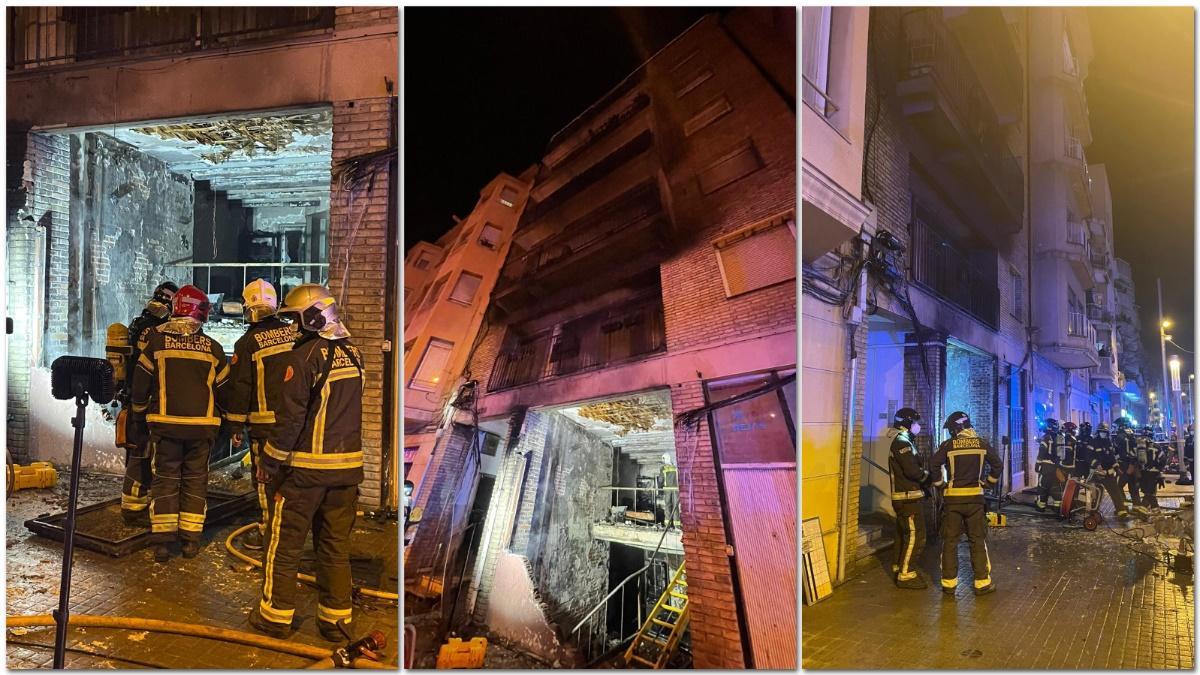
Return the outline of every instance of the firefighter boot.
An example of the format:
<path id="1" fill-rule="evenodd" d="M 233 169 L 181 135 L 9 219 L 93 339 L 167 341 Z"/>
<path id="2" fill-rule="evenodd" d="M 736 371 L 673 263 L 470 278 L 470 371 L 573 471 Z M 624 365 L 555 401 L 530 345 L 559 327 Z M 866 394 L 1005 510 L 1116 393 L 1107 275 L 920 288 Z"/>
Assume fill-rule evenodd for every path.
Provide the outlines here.
<path id="1" fill-rule="evenodd" d="M 924 589 L 928 587 L 926 582 L 917 571 L 913 571 L 908 574 L 913 575 L 906 579 L 901 579 L 899 574 L 897 577 L 896 582 L 896 587 L 904 589 Z"/>
<path id="2" fill-rule="evenodd" d="M 200 546 L 198 542 L 186 540 L 181 543 L 181 549 L 183 557 L 188 558 L 193 558 L 197 556 L 200 550 Z"/>
<path id="3" fill-rule="evenodd" d="M 985 586 L 973 589 L 976 596 L 980 596 L 992 593 L 996 591 L 996 586 L 994 582 L 990 582 Z"/>
<path id="4" fill-rule="evenodd" d="M 318 620 L 317 622 L 320 634 L 326 641 L 343 643 L 353 641 L 345 627 L 345 622 L 334 623 Z"/>
<path id="5" fill-rule="evenodd" d="M 261 614 L 257 608 L 252 608 L 248 615 L 248 622 L 254 629 L 271 637 L 279 639 L 287 639 L 291 632 L 290 625 L 278 624 L 273 623 L 265 619 Z"/>
<path id="6" fill-rule="evenodd" d="M 153 553 L 154 561 L 158 563 L 163 563 L 169 560 L 170 556 L 170 552 L 168 546 L 165 544 L 157 544 L 154 546 Z"/>

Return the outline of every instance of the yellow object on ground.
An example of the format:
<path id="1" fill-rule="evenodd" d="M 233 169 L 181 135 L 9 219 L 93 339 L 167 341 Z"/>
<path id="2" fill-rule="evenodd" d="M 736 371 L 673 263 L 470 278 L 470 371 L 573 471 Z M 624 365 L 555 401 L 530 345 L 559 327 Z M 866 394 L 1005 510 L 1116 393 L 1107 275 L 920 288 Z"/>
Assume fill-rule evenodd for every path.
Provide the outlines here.
<path id="1" fill-rule="evenodd" d="M 988 525 L 992 527 L 1005 527 L 1007 524 L 1007 519 L 1005 515 L 997 512 L 987 512 L 986 516 Z"/>
<path id="2" fill-rule="evenodd" d="M 230 553 L 242 561 L 261 568 L 262 562 L 241 552 L 232 544 L 235 538 L 257 527 L 259 523 L 251 523 L 232 532 L 226 540 L 225 547 Z M 398 594 L 376 589 L 356 587 L 355 591 L 363 595 L 381 599 L 398 601 Z M 297 578 L 303 581 L 316 584 L 316 580 L 314 576 L 297 572 Z M 362 516 L 362 511 L 357 514 Z"/>
<path id="3" fill-rule="evenodd" d="M 676 651 L 680 641 L 690 622 L 690 607 L 687 589 L 685 566 L 681 565 L 675 573 L 639 631 L 634 637 L 624 656 L 627 668 L 648 667 L 654 669 L 663 669 Z"/>
<path id="4" fill-rule="evenodd" d="M 9 484 L 9 493 L 23 489 L 52 487 L 56 483 L 58 475 L 52 464 L 45 462 L 35 462 L 25 466 L 13 464 L 9 466 L 8 476 Z"/>
<path id="5" fill-rule="evenodd" d="M 464 642 L 459 638 L 450 638 L 447 643 L 440 648 L 436 665 L 436 669 L 478 669 L 483 667 L 487 644 L 487 638 L 478 637 L 472 639 L 468 642 Z"/>

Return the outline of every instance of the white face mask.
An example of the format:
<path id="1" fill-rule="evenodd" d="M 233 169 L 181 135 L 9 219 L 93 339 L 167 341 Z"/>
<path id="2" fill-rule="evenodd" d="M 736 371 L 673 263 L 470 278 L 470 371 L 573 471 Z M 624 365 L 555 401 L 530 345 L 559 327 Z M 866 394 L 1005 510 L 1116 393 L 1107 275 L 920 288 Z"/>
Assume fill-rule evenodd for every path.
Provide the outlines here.
<path id="1" fill-rule="evenodd" d="M 918 422 L 914 422 L 911 427 L 910 432 L 912 435 L 916 435 L 920 433 L 921 427 Z"/>

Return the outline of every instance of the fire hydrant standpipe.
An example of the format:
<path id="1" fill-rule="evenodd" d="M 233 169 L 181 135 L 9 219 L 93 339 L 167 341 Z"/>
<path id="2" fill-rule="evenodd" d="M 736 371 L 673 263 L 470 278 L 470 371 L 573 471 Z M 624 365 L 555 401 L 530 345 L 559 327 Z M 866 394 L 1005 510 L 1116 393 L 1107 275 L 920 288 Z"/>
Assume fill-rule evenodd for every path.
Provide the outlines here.
<path id="1" fill-rule="evenodd" d="M 332 667 L 331 649 L 327 649 L 252 633 L 197 624 L 131 617 L 72 614 L 69 618 L 69 626 L 137 630 L 184 635 L 241 644 L 304 658 L 316 659 L 310 667 L 319 668 L 326 662 Z M 44 615 L 8 616 L 6 620 L 6 628 L 56 626 L 53 616 Z M 360 657 L 353 662 L 354 668 L 387 669 L 398 669 L 395 665 L 384 664 Z"/>
<path id="2" fill-rule="evenodd" d="M 258 526 L 257 523 L 251 523 L 232 532 L 225 541 L 226 548 L 232 555 L 245 562 L 261 569 L 264 564 L 257 559 L 241 552 L 233 543 L 236 538 Z M 398 594 L 383 590 L 359 587 L 355 589 L 363 595 L 387 600 L 398 601 Z M 297 572 L 297 578 L 308 583 L 316 583 L 316 578 L 310 575 Z"/>

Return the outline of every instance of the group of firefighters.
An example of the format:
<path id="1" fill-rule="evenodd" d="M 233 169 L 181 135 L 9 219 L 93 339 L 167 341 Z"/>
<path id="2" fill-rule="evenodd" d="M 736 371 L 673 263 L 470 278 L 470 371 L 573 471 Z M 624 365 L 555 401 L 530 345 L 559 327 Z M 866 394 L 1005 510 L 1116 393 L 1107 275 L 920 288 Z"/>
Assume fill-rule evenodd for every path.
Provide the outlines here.
<path id="1" fill-rule="evenodd" d="M 118 398 L 124 408 L 118 419 L 118 444 L 126 449 L 126 472 L 121 499 L 122 515 L 127 523 L 150 527 L 154 561 L 167 563 L 178 540 L 183 557 L 194 558 L 200 550 L 205 519 L 210 450 L 224 427 L 236 449 L 249 439 L 253 481 L 261 511 L 259 527 L 248 536 L 247 548 L 266 549 L 261 600 L 248 616 L 250 626 L 275 638 L 289 637 L 297 601 L 296 575 L 302 547 L 311 527 L 316 555 L 317 624 L 324 639 L 341 641 L 353 616 L 349 540 L 355 519 L 358 485 L 364 480 L 361 432 L 362 359 L 340 317 L 336 301 L 324 286 L 304 283 L 289 291 L 281 308 L 272 284 L 259 278 L 243 290 L 243 313 L 250 326 L 227 358 L 221 345 L 203 332 L 211 302 L 201 288 L 160 283 L 143 312 L 126 327 L 117 324 L 109 329 L 109 356 L 116 364 Z"/>
<path id="2" fill-rule="evenodd" d="M 1093 433 L 1092 425 L 1086 421 L 1078 425 L 1069 421 L 1061 424 L 1055 419 L 1046 419 L 1044 435 L 1039 445 L 1037 468 L 1039 475 L 1038 495 L 1035 503 L 1039 510 L 1060 505 L 1054 494 L 1061 495 L 1063 485 L 1069 478 L 1094 481 L 1103 486 L 1113 503 L 1115 516 L 1128 517 L 1126 489 L 1134 510 L 1144 512 L 1158 508 L 1157 489 L 1165 486 L 1164 470 L 1168 467 L 1169 453 L 1163 444 L 1155 442 L 1151 426 L 1144 426 L 1135 431 L 1126 417 L 1114 419 L 1112 431 L 1106 423 L 1099 424 Z M 1181 475 L 1190 475 L 1192 439 L 1192 426 L 1188 425 L 1184 456 L 1180 464 Z"/>
<path id="3" fill-rule="evenodd" d="M 951 437 L 940 444 L 926 467 L 916 448 L 915 438 L 920 432 L 920 414 L 906 406 L 897 411 L 887 437 L 891 440 L 889 463 L 892 505 L 896 515 L 895 563 L 891 567 L 897 587 L 920 590 L 928 586 L 916 566 L 926 543 L 924 505 L 934 489 L 940 489 L 943 503 L 941 515 L 941 591 L 953 596 L 958 584 L 958 544 L 964 533 L 969 543 L 976 596 L 995 591 L 986 541 L 988 525 L 983 488 L 997 486 L 1004 465 L 995 450 L 977 434 L 966 412 L 953 412 L 942 425 Z M 1111 439 L 1107 424 L 1099 424 L 1093 437 L 1090 423 L 1079 425 L 1048 420 L 1038 455 L 1039 490 L 1036 503 L 1039 511 L 1057 503 L 1053 494 L 1061 495 L 1061 484 L 1069 478 L 1095 481 L 1103 485 L 1113 501 L 1117 517 L 1127 517 L 1124 495 L 1126 487 L 1136 510 L 1158 509 L 1157 489 L 1165 483 L 1163 476 L 1168 454 L 1155 444 L 1149 426 L 1136 435 L 1125 418 L 1114 422 L 1117 432 Z M 1191 477 L 1193 438 L 1190 424 L 1180 474 Z"/>

